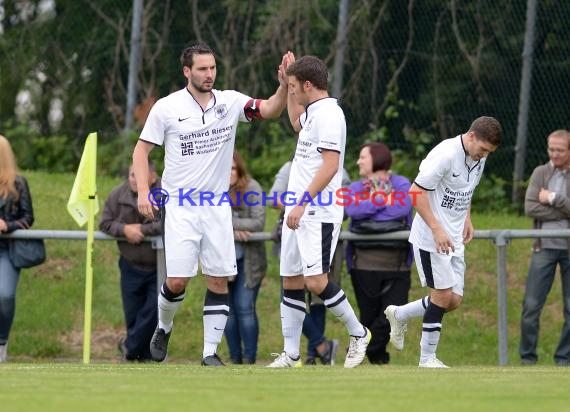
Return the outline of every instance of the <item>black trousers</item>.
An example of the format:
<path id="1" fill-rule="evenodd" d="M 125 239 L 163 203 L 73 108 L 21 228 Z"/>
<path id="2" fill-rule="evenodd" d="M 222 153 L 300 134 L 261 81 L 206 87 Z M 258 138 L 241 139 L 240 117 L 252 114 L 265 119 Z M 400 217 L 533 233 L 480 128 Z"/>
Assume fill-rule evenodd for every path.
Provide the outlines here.
<path id="1" fill-rule="evenodd" d="M 150 348 L 150 342 L 158 321 L 157 306 L 157 272 L 147 272 L 136 269 L 131 265 L 122 257 L 119 258 L 119 266 L 121 274 L 121 291 L 124 314 L 127 332 L 125 343 L 127 350 L 126 356 L 127 360 L 134 360 L 145 361 L 151 359 Z"/>
<path id="2" fill-rule="evenodd" d="M 372 339 L 367 349 L 367 357 L 372 364 L 382 364 L 389 363 L 390 356 L 386 349 L 389 342 L 390 326 L 384 312 L 388 305 L 402 305 L 408 303 L 408 296 L 411 283 L 411 271 L 397 272 L 375 271 L 352 269 L 350 273 L 354 291 L 359 309 L 361 323 L 371 331 Z"/>

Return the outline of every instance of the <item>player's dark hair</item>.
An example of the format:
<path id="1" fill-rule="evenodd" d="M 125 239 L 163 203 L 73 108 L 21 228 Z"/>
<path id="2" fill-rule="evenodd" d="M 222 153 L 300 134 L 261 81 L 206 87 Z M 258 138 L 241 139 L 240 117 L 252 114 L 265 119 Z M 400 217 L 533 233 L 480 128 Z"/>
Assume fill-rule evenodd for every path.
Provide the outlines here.
<path id="1" fill-rule="evenodd" d="M 477 139 L 483 141 L 488 142 L 495 146 L 499 146 L 501 142 L 502 136 L 502 128 L 499 122 L 495 118 L 487 116 L 483 116 L 474 120 L 470 127 L 469 132 L 474 132 Z"/>
<path id="2" fill-rule="evenodd" d="M 328 71 L 324 62 L 317 57 L 308 55 L 300 58 L 289 66 L 286 71 L 286 75 L 290 76 L 294 76 L 302 83 L 308 81 L 312 83 L 315 88 L 322 90 L 327 90 L 328 80 Z"/>
<path id="3" fill-rule="evenodd" d="M 210 54 L 214 55 L 214 53 L 210 47 L 206 43 L 200 42 L 186 48 L 182 53 L 180 59 L 182 67 L 187 67 L 192 68 L 194 55 L 201 54 Z"/>
<path id="4" fill-rule="evenodd" d="M 391 169 L 392 160 L 391 151 L 385 144 L 377 142 L 371 143 L 366 143 L 362 145 L 360 149 L 367 148 L 369 149 L 372 159 L 372 172 L 383 170 L 387 171 Z"/>

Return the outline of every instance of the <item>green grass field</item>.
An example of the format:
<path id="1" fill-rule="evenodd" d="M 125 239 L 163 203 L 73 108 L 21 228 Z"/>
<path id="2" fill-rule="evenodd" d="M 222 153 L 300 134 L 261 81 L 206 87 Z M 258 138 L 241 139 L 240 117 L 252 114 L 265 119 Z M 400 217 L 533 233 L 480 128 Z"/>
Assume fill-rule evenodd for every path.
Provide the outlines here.
<path id="1" fill-rule="evenodd" d="M 570 397 L 564 383 L 570 376 L 570 369 L 553 368 L 552 355 L 557 344 L 562 324 L 561 288 L 558 276 L 542 314 L 538 366 L 529 368 L 518 367 L 518 351 L 520 309 L 529 262 L 531 240 L 513 240 L 508 247 L 508 367 L 498 368 L 496 253 L 491 240 L 475 240 L 467 248 L 467 269 L 464 303 L 459 310 L 445 316 L 438 356 L 453 369 L 441 371 L 424 371 L 417 368 L 421 322 L 410 322 L 403 352 L 393 352 L 390 366 L 371 366 L 366 362 L 355 370 L 319 367 L 299 370 L 268 370 L 262 366 L 270 361 L 272 353 L 282 349 L 279 313 L 279 284 L 277 260 L 269 254 L 269 268 L 258 297 L 258 312 L 260 320 L 259 366 L 230 367 L 215 370 L 198 367 L 202 348 L 202 307 L 205 285 L 200 276 L 190 283 L 184 303 L 177 314 L 169 349 L 169 363 L 165 365 L 119 364 L 116 343 L 124 331 L 119 289 L 118 254 L 115 242 L 96 241 L 94 248 L 94 269 L 91 365 L 82 365 L 85 241 L 47 240 L 48 259 L 44 265 L 22 272 L 18 289 L 16 316 L 10 339 L 9 362 L 0 365 L 0 410 L 165 410 L 163 402 L 168 402 L 167 411 L 180 407 L 191 410 L 249 410 L 256 407 L 266 410 L 391 410 L 395 407 L 426 411 L 454 407 L 464 410 L 499 410 L 504 411 L 569 410 Z M 65 209 L 75 175 L 26 172 L 33 195 L 36 218 L 34 229 L 79 230 Z M 530 229 L 530 219 L 512 214 L 480 214 L 473 212 L 475 229 Z M 328 316 L 327 336 L 342 341 L 337 363 L 342 365 L 342 352 L 349 342 L 344 326 Z M 98 176 L 100 205 L 119 179 Z M 427 292 L 420 287 L 414 270 L 410 300 L 423 296 Z M 344 271 L 342 285 L 350 300 L 354 302 L 349 276 Z M 270 230 L 276 218 L 276 212 L 268 208 L 266 230 Z M 218 350 L 223 360 L 227 358 L 227 345 L 223 341 Z"/>
<path id="2" fill-rule="evenodd" d="M 22 272 L 17 294 L 17 310 L 11 336 L 9 353 L 12 360 L 62 359 L 80 361 L 82 357 L 85 241 L 61 240 L 47 240 L 48 259 L 44 265 Z M 496 258 L 494 244 L 488 240 L 474 240 L 467 248 L 467 271 L 464 303 L 461 308 L 445 317 L 440 353 L 442 360 L 451 365 L 498 365 L 497 345 Z M 109 241 L 96 241 L 94 248 L 94 271 L 91 355 L 94 361 L 114 361 L 117 357 L 116 343 L 124 330 L 119 291 L 116 244 Z M 33 195 L 36 218 L 34 229 L 79 230 L 66 211 L 66 204 L 75 176 L 71 174 L 46 174 L 39 172 L 26 172 Z M 200 359 L 202 343 L 202 305 L 205 287 L 203 279 L 199 276 L 190 283 L 185 301 L 175 319 L 175 329 L 171 340 L 170 355 L 173 361 L 196 361 Z M 519 331 L 520 308 L 530 256 L 531 240 L 513 240 L 508 248 L 508 315 L 509 335 L 508 346 L 509 364 L 518 365 L 517 350 Z M 280 351 L 282 346 L 279 315 L 279 289 L 278 262 L 269 252 L 269 267 L 258 298 L 258 310 L 260 321 L 259 359 L 268 361 L 271 353 Z M 552 354 L 557 343 L 562 323 L 561 289 L 557 278 L 543 312 L 539 347 L 540 365 L 552 365 Z M 478 214 L 474 211 L 473 218 L 476 229 L 530 228 L 530 219 L 512 214 Z M 404 351 L 392 355 L 393 364 L 410 365 L 417 363 L 420 326 L 411 322 Z M 348 338 L 342 325 L 329 316 L 327 336 L 341 339 L 341 348 L 348 346 Z M 98 176 L 98 190 L 101 205 L 113 186 L 119 183 L 121 179 Z M 417 276 L 414 270 L 412 278 L 411 300 L 422 296 L 427 292 L 418 286 Z M 352 290 L 349 276 L 344 272 L 342 286 L 353 303 Z M 266 230 L 270 230 L 276 218 L 276 212 L 268 208 Z M 226 344 L 222 342 L 219 354 L 226 359 Z M 271 250 L 271 242 L 266 242 L 267 249 Z"/>
<path id="3" fill-rule="evenodd" d="M 3 411 L 120 411 L 124 412 L 157 411 L 284 411 L 433 411 L 452 410 L 463 411 L 567 411 L 569 399 L 567 387 L 564 383 L 570 376 L 569 369 L 549 367 L 524 368 L 474 367 L 460 367 L 447 370 L 422 370 L 410 366 L 362 367 L 346 370 L 339 366 L 331 367 L 320 366 L 300 369 L 268 369 L 262 366 L 232 366 L 224 368 L 204 368 L 196 365 L 182 364 L 153 365 L 99 364 L 84 366 L 65 363 L 2 364 L 0 394 Z"/>

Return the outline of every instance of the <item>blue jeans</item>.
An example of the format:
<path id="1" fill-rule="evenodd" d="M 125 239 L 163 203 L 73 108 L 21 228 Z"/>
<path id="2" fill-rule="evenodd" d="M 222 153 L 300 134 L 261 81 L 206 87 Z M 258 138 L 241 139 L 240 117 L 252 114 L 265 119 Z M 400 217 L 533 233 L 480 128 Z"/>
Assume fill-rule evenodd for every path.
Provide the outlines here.
<path id="1" fill-rule="evenodd" d="M 519 350 L 521 360 L 535 362 L 538 358 L 536 349 L 539 333 L 539 321 L 541 312 L 553 283 L 557 265 L 560 264 L 562 285 L 564 322 L 558 346 L 553 357 L 556 364 L 563 365 L 570 365 L 570 261 L 568 250 L 548 249 L 543 249 L 533 253 L 526 283 L 526 287 L 521 318 L 521 338 Z"/>
<path id="2" fill-rule="evenodd" d="M 9 258 L 8 248 L 0 248 L 0 344 L 7 344 L 15 313 L 15 306 L 16 302 L 15 298 L 17 285 L 20 271 L 13 266 Z"/>
<path id="3" fill-rule="evenodd" d="M 244 259 L 237 259 L 237 275 L 234 281 L 228 283 L 230 307 L 230 313 L 226 325 L 224 333 L 227 341 L 232 362 L 237 362 L 254 363 L 256 359 L 258 345 L 259 327 L 258 318 L 256 312 L 256 302 L 260 285 L 252 289 L 247 287 L 245 281 L 246 275 L 244 269 Z"/>
<path id="4" fill-rule="evenodd" d="M 150 342 L 154 332 L 158 319 L 157 310 L 157 271 L 150 272 L 142 271 L 132 266 L 122 257 L 119 258 L 119 266 L 121 274 L 121 293 L 125 320 L 127 332 L 125 343 L 127 350 L 126 359 L 144 361 L 151 359 L 150 348 Z"/>

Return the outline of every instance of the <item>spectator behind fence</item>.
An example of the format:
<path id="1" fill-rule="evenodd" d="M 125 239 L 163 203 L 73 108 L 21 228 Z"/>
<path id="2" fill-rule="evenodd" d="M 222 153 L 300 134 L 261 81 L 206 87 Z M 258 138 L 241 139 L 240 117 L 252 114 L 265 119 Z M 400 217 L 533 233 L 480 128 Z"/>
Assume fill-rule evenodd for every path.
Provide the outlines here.
<path id="1" fill-rule="evenodd" d="M 317 357 L 323 365 L 334 365 L 339 343 L 337 339 L 327 339 L 325 335 L 326 323 L 326 309 L 323 301 L 316 294 L 312 293 L 305 289 L 307 296 L 309 308 L 303 322 L 302 334 L 307 338 L 307 356 L 305 360 L 305 365 L 315 365 Z M 274 254 L 280 256 L 281 234 L 285 207 L 281 201 L 281 198 L 287 190 L 292 161 L 287 161 L 279 170 L 275 177 L 273 185 L 269 192 L 270 196 L 276 195 L 277 203 L 275 206 L 281 210 L 275 229 L 273 230 L 274 250 Z M 341 275 L 343 256 L 343 247 L 337 247 L 333 256 L 330 271 L 328 274 L 329 279 L 340 286 L 341 282 Z M 350 179 L 346 170 L 343 167 L 342 187 L 347 187 L 350 183 Z"/>
<path id="2" fill-rule="evenodd" d="M 0 135 L 0 233 L 10 233 L 18 229 L 29 229 L 34 222 L 34 218 L 31 195 L 26 179 L 18 173 L 16 160 L 13 151 L 9 142 L 4 136 Z M 9 257 L 9 239 L 0 239 L 0 362 L 6 361 L 9 336 L 15 313 L 16 301 L 16 291 L 20 270 L 13 265 Z"/>
<path id="3" fill-rule="evenodd" d="M 539 358 L 536 350 L 539 332 L 539 317 L 554 280 L 557 265 L 560 266 L 563 300 L 563 313 L 564 321 L 559 342 L 554 354 L 554 363 L 559 366 L 570 366 L 570 279 L 569 238 L 539 238 L 534 242 L 532 256 L 527 278 L 521 318 L 521 338 L 519 350 L 522 365 L 534 365 Z M 533 229 L 568 229 L 570 216 L 570 181 L 567 176 L 570 165 L 570 133 L 566 130 L 557 130 L 550 134 L 547 141 L 549 162 L 534 169 L 525 195 L 525 211 L 528 216 L 533 218 Z"/>
<path id="4" fill-rule="evenodd" d="M 386 351 L 390 336 L 390 325 L 384 313 L 388 305 L 402 305 L 407 303 L 410 286 L 412 252 L 409 242 L 405 241 L 367 241 L 349 242 L 347 249 L 347 262 L 360 314 L 360 320 L 372 333 L 372 339 L 367 349 L 367 356 L 371 364 L 387 364 L 390 360 L 390 354 Z M 345 212 L 351 219 L 350 228 L 370 222 L 374 225 L 401 223 L 400 231 L 410 229 L 412 221 L 412 203 L 408 194 L 411 184 L 407 178 L 390 172 L 392 157 L 389 148 L 381 143 L 370 143 L 362 145 L 357 163 L 360 175 L 364 178 L 349 185 L 351 200 L 345 207 Z M 366 233 L 375 233 L 374 227 Z"/>
<path id="5" fill-rule="evenodd" d="M 235 364 L 252 364 L 256 362 L 259 332 L 259 324 L 256 309 L 256 302 L 261 283 L 266 274 L 267 262 L 264 242 L 248 242 L 252 232 L 263 232 L 265 224 L 265 208 L 261 202 L 247 202 L 236 201 L 249 191 L 261 194 L 262 190 L 258 182 L 249 176 L 243 159 L 238 152 L 234 150 L 229 193 L 232 203 L 234 239 L 237 267 L 237 276 L 228 282 L 230 310 L 224 334 L 228 344 L 231 362 Z"/>
<path id="6" fill-rule="evenodd" d="M 417 212 L 413 221 L 409 239 L 413 246 L 415 262 L 422 286 L 429 286 L 430 295 L 402 306 L 389 305 L 385 313 L 391 325 L 390 340 L 397 349 L 402 349 L 408 320 L 414 317 L 423 317 L 419 365 L 423 368 L 448 368 L 436 355 L 444 314 L 458 308 L 462 301 L 464 286 L 465 262 L 464 257 L 465 245 L 471 241 L 474 231 L 470 215 L 472 196 L 481 179 L 486 159 L 501 144 L 502 128 L 498 121 L 491 117 L 483 116 L 474 120 L 468 131 L 455 137 L 444 140 L 432 149 L 420 164 L 419 171 L 410 191 Z"/>
<path id="7" fill-rule="evenodd" d="M 129 169 L 128 177 L 123 183 L 113 189 L 106 201 L 99 227 L 101 231 L 112 236 L 126 238 L 117 242 L 120 253 L 118 264 L 120 271 L 120 285 L 126 329 L 126 338 L 121 338 L 119 342 L 119 349 L 124 360 L 145 362 L 151 360 L 149 345 L 157 322 L 157 255 L 150 242 L 144 241 L 145 236 L 156 236 L 162 233 L 161 224 L 159 216 L 149 219 L 139 214 L 137 202 L 137 182 L 131 165 Z M 157 175 L 155 168 L 151 163 L 149 167 L 148 182 L 150 189 L 160 188 L 160 179 Z"/>

